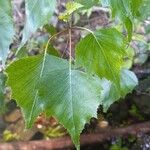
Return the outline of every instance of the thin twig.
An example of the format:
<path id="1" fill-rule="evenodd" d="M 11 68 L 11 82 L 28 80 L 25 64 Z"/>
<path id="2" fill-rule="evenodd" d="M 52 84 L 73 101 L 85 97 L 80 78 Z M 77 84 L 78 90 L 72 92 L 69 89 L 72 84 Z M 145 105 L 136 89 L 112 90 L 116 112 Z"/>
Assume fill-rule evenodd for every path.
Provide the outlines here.
<path id="1" fill-rule="evenodd" d="M 93 31 L 89 29 L 84 27 L 74 26 L 75 27 L 71 27 L 71 29 L 80 30 L 84 30 L 88 31 L 88 32 L 93 34 Z"/>
<path id="2" fill-rule="evenodd" d="M 69 30 L 67 29 L 64 30 L 59 32 L 50 37 L 47 43 L 44 51 L 44 55 L 47 53 L 48 47 L 50 43 L 53 39 L 59 35 L 61 35 L 61 34 L 66 32 L 67 31 Z"/>

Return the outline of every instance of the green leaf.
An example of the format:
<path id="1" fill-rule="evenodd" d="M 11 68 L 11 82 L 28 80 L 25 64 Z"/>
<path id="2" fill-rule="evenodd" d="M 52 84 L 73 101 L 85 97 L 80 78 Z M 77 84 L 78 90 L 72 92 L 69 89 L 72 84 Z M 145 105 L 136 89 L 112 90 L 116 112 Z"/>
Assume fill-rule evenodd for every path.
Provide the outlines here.
<path id="1" fill-rule="evenodd" d="M 26 19 L 25 26 L 23 32 L 23 37 L 22 42 L 20 47 L 22 47 L 24 45 L 34 32 L 36 32 L 37 29 L 49 23 L 50 20 L 54 12 L 56 4 L 56 0 L 25 0 L 25 5 Z"/>
<path id="2" fill-rule="evenodd" d="M 124 69 L 122 69 L 121 73 L 121 77 L 120 81 L 121 85 L 121 90 L 123 91 L 122 95 L 118 92 L 117 91 L 115 87 L 115 84 L 112 82 L 106 82 L 106 80 L 101 81 L 104 83 L 101 84 L 104 90 L 103 89 L 102 95 L 103 103 L 102 101 L 103 105 L 103 109 L 105 113 L 106 112 L 110 106 L 112 104 L 116 101 L 123 97 L 127 94 L 131 92 L 132 92 L 132 91 L 138 83 L 138 80 L 135 74 L 131 71 Z"/>
<path id="3" fill-rule="evenodd" d="M 60 56 L 60 52 L 53 47 L 53 45 L 49 44 L 48 47 L 47 52 L 50 56 L 51 55 L 59 57 Z"/>
<path id="4" fill-rule="evenodd" d="M 140 15 L 140 19 L 144 20 L 148 18 L 150 15 L 150 8 L 149 10 L 150 6 L 150 1 L 148 0 L 143 0 L 143 3 L 141 4 Z"/>
<path id="5" fill-rule="evenodd" d="M 100 0 L 75 0 L 75 2 L 82 4 L 84 7 L 85 8 L 87 9 L 92 7 L 93 6 L 97 6 L 100 2 Z"/>
<path id="6" fill-rule="evenodd" d="M 60 19 L 67 22 L 69 20 L 72 13 L 80 8 L 81 8 L 84 6 L 79 3 L 73 2 L 68 2 L 66 5 L 66 11 L 64 13 L 60 14 L 59 19 Z"/>
<path id="7" fill-rule="evenodd" d="M 140 17 L 142 14 L 140 12 L 141 7 L 144 5 L 144 1 L 146 0 L 135 0 L 137 1 L 133 0 L 130 0 L 130 2 L 132 14 L 133 17 Z M 148 0 L 148 1 L 149 1 L 150 0 Z"/>
<path id="8" fill-rule="evenodd" d="M 0 0 L 0 58 L 2 61 L 3 65 L 5 64 L 8 52 L 9 52 L 9 47 L 12 42 L 14 34 L 13 22 L 12 13 L 11 1 L 9 0 Z"/>
<path id="9" fill-rule="evenodd" d="M 134 49 L 130 46 L 128 46 L 127 50 L 126 48 L 127 57 L 125 59 L 124 63 L 123 68 L 130 69 L 132 66 L 134 61 L 135 53 Z"/>
<path id="10" fill-rule="evenodd" d="M 2 73 L 0 73 L 0 114 L 4 112 L 5 108 L 4 97 L 5 99 L 4 95 L 5 85 L 6 78 L 6 75 Z"/>
<path id="11" fill-rule="evenodd" d="M 50 25 L 46 24 L 44 27 L 46 30 L 51 36 L 57 33 L 57 29 L 52 25 Z"/>
<path id="12" fill-rule="evenodd" d="M 133 0 L 109 0 L 109 2 L 112 12 L 112 16 L 113 18 L 117 18 L 121 21 L 120 22 L 124 24 L 127 30 L 128 34 L 128 40 L 130 41 L 132 37 L 133 26 L 133 22 L 134 18 L 135 18 L 139 15 L 140 7 L 142 3 L 143 0 L 135 0 L 137 1 Z"/>
<path id="13" fill-rule="evenodd" d="M 28 51 L 26 47 L 24 45 L 17 54 L 16 56 L 19 60 L 20 59 L 24 57 L 28 57 Z M 14 50 L 17 51 L 17 49 Z"/>
<path id="14" fill-rule="evenodd" d="M 76 65 L 79 67 L 83 67 L 90 73 L 96 73 L 98 76 L 106 78 L 114 82 L 118 91 L 121 92 L 120 87 L 120 73 L 123 63 L 123 59 L 126 54 L 124 46 L 124 39 L 121 33 L 119 33 L 116 29 L 112 28 L 108 28 L 110 29 L 102 29 L 88 35 L 84 38 L 77 44 L 76 51 Z"/>
<path id="15" fill-rule="evenodd" d="M 31 126 L 36 118 L 41 112 L 45 112 L 49 116 L 55 116 L 64 126 L 68 130 L 75 145 L 79 150 L 79 136 L 86 122 L 89 122 L 90 118 L 97 116 L 97 108 L 101 102 L 100 95 L 102 90 L 101 85 L 101 80 L 96 77 L 91 77 L 83 72 L 75 70 L 74 69 L 70 70 L 70 66 L 67 61 L 51 55 L 47 55 L 46 57 L 41 56 L 31 57 L 19 60 L 15 62 L 8 67 L 6 71 L 8 74 L 8 84 L 12 89 L 12 97 L 16 100 L 18 104 L 21 108 L 26 122 L 27 127 Z"/>

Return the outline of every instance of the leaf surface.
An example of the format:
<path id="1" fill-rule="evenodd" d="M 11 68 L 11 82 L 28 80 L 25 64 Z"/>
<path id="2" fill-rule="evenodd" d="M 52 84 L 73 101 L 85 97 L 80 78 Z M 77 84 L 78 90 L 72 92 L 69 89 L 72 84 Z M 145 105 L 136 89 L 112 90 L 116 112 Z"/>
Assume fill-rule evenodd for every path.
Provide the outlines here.
<path id="1" fill-rule="evenodd" d="M 60 19 L 67 22 L 70 18 L 72 13 L 79 9 L 80 8 L 82 8 L 84 6 L 79 3 L 73 2 L 68 2 L 66 5 L 66 11 L 64 13 L 60 14 L 59 19 Z"/>
<path id="2" fill-rule="evenodd" d="M 4 66 L 7 56 L 7 55 L 9 51 L 9 47 L 12 42 L 14 34 L 13 22 L 12 13 L 11 1 L 9 0 L 0 0 L 0 61 L 1 59 Z"/>
<path id="3" fill-rule="evenodd" d="M 76 65 L 79 67 L 83 67 L 90 73 L 96 73 L 98 76 L 103 77 L 115 83 L 117 91 L 121 93 L 120 86 L 120 73 L 123 63 L 123 59 L 126 54 L 124 46 L 124 39 L 122 35 L 117 30 L 113 28 L 108 28 L 110 29 L 102 29 L 88 35 L 79 42 L 76 48 Z"/>
<path id="4" fill-rule="evenodd" d="M 140 7 L 142 3 L 143 0 L 109 0 L 109 2 L 112 12 L 112 17 L 115 18 L 119 19 L 121 23 L 123 23 L 125 26 L 127 30 L 128 34 L 128 40 L 130 41 L 132 37 L 133 25 L 133 20 L 139 15 Z"/>
<path id="5" fill-rule="evenodd" d="M 54 12 L 56 4 L 56 0 L 25 0 L 25 5 L 26 19 L 25 26 L 23 32 L 23 38 L 22 40 L 21 47 L 23 46 L 34 32 L 36 32 L 37 29 L 49 23 L 50 20 Z"/>
<path id="6" fill-rule="evenodd" d="M 91 7 L 99 4 L 100 2 L 100 0 L 75 0 L 75 2 L 82 4 L 84 7 L 85 8 L 87 9 Z"/>
<path id="7" fill-rule="evenodd" d="M 31 57 L 19 60 L 10 65 L 7 69 L 8 77 L 8 84 L 12 89 L 12 98 L 16 99 L 17 103 L 22 109 L 26 122 L 27 127 L 31 126 L 36 118 L 41 112 L 45 112 L 49 116 L 55 116 L 64 126 L 68 130 L 75 145 L 79 150 L 79 136 L 86 122 L 89 122 L 90 118 L 97 116 L 97 109 L 101 101 L 100 96 L 102 88 L 101 87 L 101 80 L 96 77 L 90 77 L 86 74 L 80 71 L 74 70 L 70 70 L 68 62 L 64 60 L 54 56 L 47 55 L 43 60 L 43 56 Z"/>
<path id="8" fill-rule="evenodd" d="M 150 6 L 150 1 L 148 0 L 143 0 L 143 3 L 141 4 L 140 13 L 140 19 L 144 20 L 148 18 L 150 15 L 150 8 L 149 10 Z"/>
<path id="9" fill-rule="evenodd" d="M 101 95 L 103 100 L 102 105 L 103 103 L 103 108 L 104 112 L 106 112 L 110 106 L 112 104 L 116 101 L 120 99 L 121 98 L 125 97 L 125 95 L 131 92 L 132 92 L 132 91 L 138 83 L 138 80 L 135 74 L 131 71 L 124 69 L 122 69 L 121 74 L 121 81 L 120 79 L 121 86 L 121 90 L 123 91 L 122 95 L 116 91 L 115 84 L 113 82 L 109 82 L 105 80 L 102 81 L 102 84 L 101 84 L 104 90 L 103 90 Z"/>

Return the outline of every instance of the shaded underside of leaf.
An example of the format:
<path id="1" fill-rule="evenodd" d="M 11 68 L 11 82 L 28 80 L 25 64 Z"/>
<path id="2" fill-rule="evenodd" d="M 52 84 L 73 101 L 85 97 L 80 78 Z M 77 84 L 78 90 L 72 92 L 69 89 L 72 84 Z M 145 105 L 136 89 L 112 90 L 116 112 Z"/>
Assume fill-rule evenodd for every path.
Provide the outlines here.
<path id="1" fill-rule="evenodd" d="M 101 95 L 103 100 L 102 105 L 103 103 L 103 111 L 106 112 L 110 106 L 112 104 L 116 101 L 120 99 L 121 98 L 122 98 L 127 94 L 131 92 L 132 92 L 132 91 L 138 83 L 138 80 L 135 74 L 131 71 L 124 69 L 122 69 L 121 72 L 121 79 L 120 83 L 121 85 L 122 95 L 116 91 L 116 90 L 115 86 L 113 82 L 109 83 L 110 82 L 106 82 L 106 80 L 103 80 L 101 85 L 105 90 L 102 91 Z"/>
<path id="2" fill-rule="evenodd" d="M 46 24 L 48 24 L 54 12 L 56 4 L 56 0 L 25 0 L 25 5 L 26 19 L 25 26 L 23 32 L 23 37 L 22 41 L 21 46 L 23 46 L 33 33 L 39 28 L 45 25 Z"/>
<path id="3" fill-rule="evenodd" d="M 1 59 L 4 66 L 9 50 L 9 47 L 13 40 L 14 32 L 13 23 L 12 10 L 11 1 L 9 0 L 1 0 L 0 3 L 0 61 Z"/>
<path id="4" fill-rule="evenodd" d="M 11 86 L 13 92 L 12 97 L 16 100 L 18 104 L 22 109 L 26 122 L 27 127 L 31 126 L 36 118 L 41 112 L 45 112 L 49 116 L 55 116 L 64 126 L 70 134 L 77 148 L 79 149 L 79 138 L 80 134 L 84 127 L 85 123 L 89 121 L 91 117 L 97 117 L 97 109 L 102 100 L 100 95 L 102 90 L 101 85 L 101 80 L 97 77 L 90 77 L 86 74 L 80 71 L 74 70 L 69 71 L 69 66 L 68 62 L 62 59 L 58 58 L 54 56 L 47 55 L 45 59 L 44 68 L 43 65 L 43 56 L 25 58 L 15 62 L 9 66 L 6 70 L 8 74 L 8 85 Z M 43 71 L 41 76 L 41 70 Z"/>

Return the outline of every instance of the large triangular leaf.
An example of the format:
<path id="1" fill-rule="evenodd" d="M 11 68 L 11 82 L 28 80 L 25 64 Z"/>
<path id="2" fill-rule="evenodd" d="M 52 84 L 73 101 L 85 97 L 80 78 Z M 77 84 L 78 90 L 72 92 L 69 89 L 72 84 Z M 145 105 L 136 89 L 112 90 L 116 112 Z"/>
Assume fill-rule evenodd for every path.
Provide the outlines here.
<path id="1" fill-rule="evenodd" d="M 21 46 L 25 44 L 26 42 L 35 31 L 39 28 L 48 23 L 49 23 L 50 20 L 52 15 L 53 15 L 55 8 L 56 4 L 56 0 L 25 0 L 25 5 L 26 19 L 25 26 L 23 32 L 23 37 L 22 41 Z"/>
<path id="2" fill-rule="evenodd" d="M 10 0 L 0 0 L 0 61 L 1 59 L 4 66 L 8 53 L 9 49 L 9 47 L 13 39 L 14 34 L 13 23 L 12 13 L 11 2 Z"/>
<path id="3" fill-rule="evenodd" d="M 77 148 L 79 149 L 79 136 L 83 128 L 85 123 L 89 121 L 91 117 L 97 117 L 97 109 L 101 101 L 100 95 L 102 90 L 101 85 L 101 80 L 96 77 L 90 77 L 84 73 L 80 71 L 74 70 L 70 70 L 70 66 L 67 61 L 54 56 L 47 55 L 43 60 L 43 56 L 31 57 L 19 60 L 10 65 L 7 69 L 8 77 L 8 84 L 12 89 L 12 97 L 16 100 L 18 104 L 22 109 L 26 121 L 26 125 L 29 127 L 31 126 L 35 119 L 41 112 L 45 112 L 49 116 L 53 115 L 63 124 L 70 134 Z"/>
<path id="4" fill-rule="evenodd" d="M 103 108 L 104 112 L 106 112 L 110 106 L 112 104 L 116 101 L 123 97 L 127 94 L 131 92 L 135 87 L 138 83 L 138 80 L 136 76 L 133 72 L 129 71 L 130 70 L 123 69 L 121 72 L 121 81 L 120 79 L 121 86 L 121 90 L 123 91 L 122 95 L 116 91 L 116 90 L 115 86 L 113 82 L 106 82 L 106 80 L 103 80 L 101 86 L 102 84 L 102 86 L 104 90 L 102 92 L 102 96 L 101 94 L 103 101 Z"/>
<path id="5" fill-rule="evenodd" d="M 88 35 L 79 42 L 76 48 L 76 65 L 80 67 L 80 66 L 85 67 L 87 71 L 91 73 L 91 72 L 95 73 L 101 77 L 104 77 L 111 81 L 115 83 L 116 87 L 116 90 L 120 93 L 121 93 L 120 84 L 120 73 L 123 62 L 123 59 L 126 53 L 125 54 L 124 43 L 124 39 L 122 35 L 116 29 L 112 28 L 108 29 L 102 29 Z"/>

